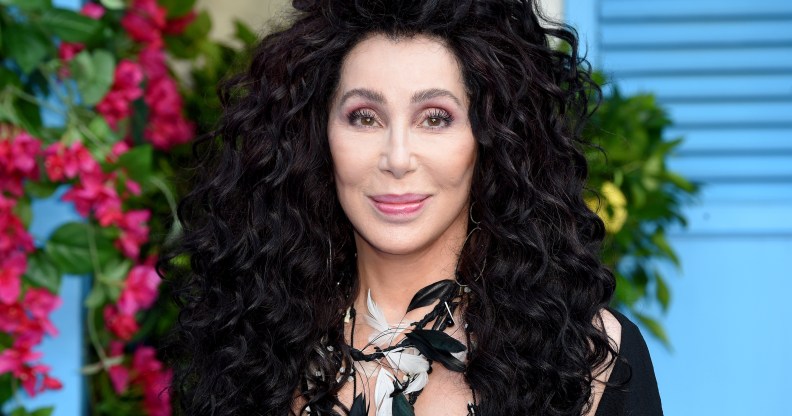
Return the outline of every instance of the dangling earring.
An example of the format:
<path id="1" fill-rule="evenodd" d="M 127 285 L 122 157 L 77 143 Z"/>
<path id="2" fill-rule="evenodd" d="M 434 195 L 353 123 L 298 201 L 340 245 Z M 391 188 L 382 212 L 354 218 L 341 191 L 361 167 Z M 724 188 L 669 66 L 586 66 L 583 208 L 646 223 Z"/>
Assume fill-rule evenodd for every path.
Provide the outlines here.
<path id="1" fill-rule="evenodd" d="M 476 221 L 473 217 L 472 211 L 475 204 L 475 201 L 471 203 L 469 210 L 469 216 L 470 222 L 474 224 L 474 228 L 469 231 L 462 245 L 463 250 L 473 232 L 481 230 L 480 226 L 480 221 Z M 459 286 L 463 288 L 465 292 L 469 292 L 470 288 L 466 285 L 459 283 L 459 265 L 461 261 L 461 251 L 457 262 L 455 275 L 456 277 L 456 281 Z M 485 257 L 484 261 L 481 268 L 480 267 L 479 273 L 474 280 L 474 282 L 478 281 L 481 278 L 486 267 L 487 258 Z"/>

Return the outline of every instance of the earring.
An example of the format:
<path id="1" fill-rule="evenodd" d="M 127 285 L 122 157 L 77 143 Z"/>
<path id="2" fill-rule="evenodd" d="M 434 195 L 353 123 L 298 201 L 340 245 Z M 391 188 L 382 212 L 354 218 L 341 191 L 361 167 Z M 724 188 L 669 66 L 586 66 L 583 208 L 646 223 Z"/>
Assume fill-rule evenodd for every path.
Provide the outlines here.
<path id="1" fill-rule="evenodd" d="M 471 203 L 469 210 L 469 216 L 470 222 L 474 224 L 474 228 L 471 229 L 466 236 L 465 240 L 463 241 L 462 248 L 464 248 L 473 232 L 481 230 L 480 226 L 480 221 L 476 221 L 473 217 L 472 211 L 475 204 L 475 201 Z M 466 285 L 459 283 L 459 265 L 461 261 L 461 251 L 457 262 L 455 275 L 457 284 L 466 292 L 470 292 L 470 288 Z M 478 274 L 474 280 L 474 282 L 478 281 L 481 278 L 486 267 L 487 258 L 485 257 L 484 261 L 480 269 Z"/>

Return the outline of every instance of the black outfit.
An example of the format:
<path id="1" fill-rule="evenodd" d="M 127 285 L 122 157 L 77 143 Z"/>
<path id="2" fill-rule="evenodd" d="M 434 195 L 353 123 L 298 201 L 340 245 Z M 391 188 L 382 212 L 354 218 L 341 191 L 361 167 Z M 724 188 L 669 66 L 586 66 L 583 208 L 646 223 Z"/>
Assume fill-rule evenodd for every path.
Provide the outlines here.
<path id="1" fill-rule="evenodd" d="M 647 346 L 637 326 L 621 313 L 612 309 L 608 309 L 617 319 L 621 325 L 621 340 L 619 349 L 620 357 L 615 363 L 609 379 L 616 386 L 607 386 L 599 403 L 595 416 L 663 416 L 659 393 L 653 367 Z"/>

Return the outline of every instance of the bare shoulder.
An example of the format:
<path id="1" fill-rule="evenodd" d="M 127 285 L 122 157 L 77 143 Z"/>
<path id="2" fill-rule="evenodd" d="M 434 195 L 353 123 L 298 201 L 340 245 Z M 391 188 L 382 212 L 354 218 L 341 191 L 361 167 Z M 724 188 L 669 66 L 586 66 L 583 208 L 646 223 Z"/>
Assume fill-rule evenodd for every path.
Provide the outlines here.
<path id="1" fill-rule="evenodd" d="M 618 351 L 621 343 L 622 326 L 618 319 L 609 311 L 605 308 L 601 309 L 599 314 L 602 320 L 607 336 L 610 338 L 615 350 Z M 595 319 L 595 325 L 600 328 L 600 323 Z"/>
<path id="2" fill-rule="evenodd" d="M 594 319 L 594 325 L 598 328 L 604 328 L 607 335 L 614 350 L 618 351 L 621 344 L 622 326 L 618 319 L 609 311 L 603 308 Z M 605 389 L 605 382 L 607 382 L 613 369 L 614 362 L 608 359 L 604 365 L 594 370 L 595 379 L 592 384 L 591 406 L 584 416 L 594 416 Z"/>

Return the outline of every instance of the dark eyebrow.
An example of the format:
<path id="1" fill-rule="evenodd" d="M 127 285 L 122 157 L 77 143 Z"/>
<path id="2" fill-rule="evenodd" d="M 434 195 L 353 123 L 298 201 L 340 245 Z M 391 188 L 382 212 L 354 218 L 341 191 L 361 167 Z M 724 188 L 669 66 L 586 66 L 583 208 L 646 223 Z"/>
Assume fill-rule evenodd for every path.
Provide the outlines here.
<path id="1" fill-rule="evenodd" d="M 449 91 L 444 89 L 434 88 L 416 92 L 411 98 L 411 103 L 414 104 L 426 101 L 436 97 L 447 97 L 453 100 L 457 105 L 462 106 L 460 100 L 453 94 Z M 371 90 L 363 88 L 356 88 L 344 93 L 339 102 L 341 105 L 348 99 L 354 96 L 358 96 L 384 106 L 387 102 L 381 93 Z"/>
<path id="2" fill-rule="evenodd" d="M 458 105 L 462 107 L 460 100 L 453 94 L 449 91 L 444 89 L 433 88 L 416 92 L 411 99 L 411 103 L 415 104 L 418 103 L 429 100 L 436 97 L 447 97 L 452 99 Z"/>
<path id="3" fill-rule="evenodd" d="M 359 96 L 363 98 L 367 99 L 381 105 L 385 105 L 386 101 L 384 97 L 381 93 L 367 89 L 360 88 L 356 88 L 346 92 L 341 98 L 339 103 L 342 104 L 348 99 L 354 96 Z"/>

